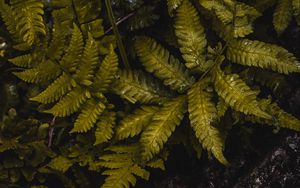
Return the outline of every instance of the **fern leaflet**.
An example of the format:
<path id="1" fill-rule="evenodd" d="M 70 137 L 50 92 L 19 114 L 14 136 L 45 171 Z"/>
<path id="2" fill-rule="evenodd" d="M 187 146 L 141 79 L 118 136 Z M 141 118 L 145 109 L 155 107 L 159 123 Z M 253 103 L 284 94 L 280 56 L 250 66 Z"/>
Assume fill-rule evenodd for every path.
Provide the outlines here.
<path id="1" fill-rule="evenodd" d="M 150 124 L 146 127 L 141 136 L 140 142 L 141 142 L 143 150 L 142 155 L 144 160 L 148 161 L 154 157 L 154 155 L 159 153 L 170 136 L 175 129 L 180 123 L 186 111 L 186 96 L 180 96 L 165 103 L 158 112 L 154 115 Z"/>
<path id="2" fill-rule="evenodd" d="M 178 7 L 175 22 L 175 33 L 178 39 L 178 45 L 179 43 L 181 53 L 186 62 L 186 66 L 191 69 L 198 67 L 200 70 L 204 71 L 206 67 L 203 67 L 205 62 L 205 58 L 204 54 L 206 45 L 207 43 L 205 35 L 203 26 L 201 25 L 199 17 L 196 10 L 193 6 L 188 0 L 184 0 L 180 6 Z"/>
<path id="3" fill-rule="evenodd" d="M 212 152 L 215 157 L 224 165 L 229 165 L 223 154 L 223 152 L 225 145 L 225 140 L 220 131 L 213 125 L 219 121 L 217 110 L 214 103 L 211 101 L 212 95 L 205 90 L 207 86 L 207 80 L 201 80 L 194 84 L 188 92 L 188 106 L 189 116 L 193 130 L 195 131 L 196 136 L 204 149 L 206 149 L 210 152 Z"/>

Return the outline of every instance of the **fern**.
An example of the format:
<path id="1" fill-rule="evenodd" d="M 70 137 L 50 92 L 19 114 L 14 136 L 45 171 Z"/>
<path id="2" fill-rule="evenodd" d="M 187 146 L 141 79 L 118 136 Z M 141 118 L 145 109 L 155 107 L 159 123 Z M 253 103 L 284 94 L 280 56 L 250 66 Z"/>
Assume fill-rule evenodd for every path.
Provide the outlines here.
<path id="1" fill-rule="evenodd" d="M 75 122 L 73 130 L 70 132 L 86 132 L 92 128 L 99 118 L 101 114 L 102 114 L 105 108 L 105 105 L 102 103 L 92 99 L 87 101 L 78 117 Z"/>
<path id="2" fill-rule="evenodd" d="M 140 60 L 148 72 L 154 73 L 155 76 L 163 80 L 165 85 L 169 86 L 173 89 L 182 92 L 186 90 L 193 83 L 193 79 L 190 77 L 188 72 L 182 64 L 174 57 L 170 55 L 168 51 L 153 40 L 153 39 L 145 37 L 140 37 L 136 39 L 135 48 L 140 59 Z"/>
<path id="3" fill-rule="evenodd" d="M 150 76 L 146 75 L 141 72 L 128 70 L 124 70 L 119 72 L 117 76 L 118 78 L 114 83 L 113 87 L 114 92 L 132 103 L 140 102 L 141 103 L 156 103 L 160 104 L 168 99 L 167 91 L 166 93 L 163 88 L 157 81 L 153 80 Z"/>
<path id="4" fill-rule="evenodd" d="M 102 114 L 102 115 L 99 119 L 96 126 L 97 126 L 95 133 L 95 138 L 96 140 L 94 144 L 95 145 L 101 144 L 109 141 L 113 136 L 115 123 L 116 123 L 116 114 L 113 112 L 107 111 Z"/>
<path id="5" fill-rule="evenodd" d="M 155 113 L 150 124 L 146 127 L 141 136 L 140 142 L 143 146 L 143 150 L 142 154 L 144 159 L 147 161 L 151 159 L 160 152 L 163 146 L 174 131 L 181 121 L 186 110 L 186 96 L 180 96 L 170 101 L 165 103 L 157 113 Z"/>
<path id="6" fill-rule="evenodd" d="M 206 9 L 212 13 L 213 21 L 214 22 L 213 27 L 219 34 L 222 37 L 226 40 L 229 40 L 233 38 L 244 37 L 249 34 L 253 32 L 252 24 L 256 18 L 260 16 L 260 13 L 254 8 L 244 3 L 235 1 L 208 0 L 200 0 L 200 4 Z"/>
<path id="7" fill-rule="evenodd" d="M 39 35 L 46 35 L 46 30 L 45 25 L 43 20 L 44 10 L 43 11 L 44 6 L 42 2 L 35 0 L 28 0 L 24 1 L 18 0 L 13 0 L 11 4 L 12 4 L 12 7 L 14 14 L 13 14 L 15 18 L 16 22 L 16 30 L 18 30 L 24 41 L 31 46 L 38 38 Z"/>
<path id="8" fill-rule="evenodd" d="M 183 0 L 167 0 L 168 12 L 170 16 L 173 16 L 174 12 L 174 10 L 175 10 L 179 7 Z"/>
<path id="9" fill-rule="evenodd" d="M 261 68 L 270 69 L 277 72 L 287 74 L 294 72 L 300 72 L 300 65 L 296 58 L 290 53 L 285 49 L 276 45 L 266 43 L 259 41 L 253 41 L 246 39 L 240 40 L 232 41 L 229 46 L 227 50 L 227 54 L 226 55 L 228 59 L 236 63 L 244 65 L 260 67 Z"/>
<path id="10" fill-rule="evenodd" d="M 70 77 L 65 73 L 63 73 L 60 77 L 55 80 L 42 92 L 36 96 L 30 99 L 31 100 L 36 101 L 40 103 L 46 104 L 54 102 L 58 100 L 68 92 L 74 87 L 76 87 L 76 82 Z"/>
<path id="11" fill-rule="evenodd" d="M 63 156 L 57 156 L 56 158 L 52 159 L 48 165 L 46 165 L 52 169 L 57 170 L 63 172 L 65 172 L 73 165 L 71 161 L 65 157 Z"/>
<path id="12" fill-rule="evenodd" d="M 188 106 L 189 116 L 193 130 L 195 131 L 196 136 L 201 144 L 203 148 L 213 153 L 213 154 L 219 161 L 225 165 L 229 165 L 227 161 L 223 155 L 223 153 L 225 142 L 224 138 L 219 130 L 214 126 L 218 121 L 218 117 L 217 110 L 213 102 L 211 102 L 212 95 L 205 90 L 207 86 L 207 80 L 196 82 L 193 86 L 188 92 Z"/>
<path id="13" fill-rule="evenodd" d="M 90 92 L 86 90 L 81 88 L 82 87 L 77 87 L 68 93 L 54 106 L 50 109 L 43 112 L 54 114 L 52 115 L 60 117 L 65 117 L 70 115 L 78 111 L 82 104 L 90 98 L 91 98 L 91 96 Z"/>
<path id="14" fill-rule="evenodd" d="M 116 131 L 116 137 L 120 140 L 131 137 L 133 137 L 141 133 L 145 128 L 151 122 L 152 118 L 154 115 L 158 110 L 158 108 L 153 106 L 142 106 L 142 107 L 136 110 L 131 114 L 122 119 L 119 124 Z"/>
<path id="15" fill-rule="evenodd" d="M 116 146 L 110 147 L 106 150 L 113 152 L 111 154 L 107 154 L 100 157 L 100 159 L 103 161 L 99 163 L 104 167 L 109 168 L 102 173 L 108 176 L 105 180 L 104 185 L 103 183 L 102 188 L 128 188 L 136 184 L 136 176 L 140 177 L 148 181 L 150 175 L 148 171 L 143 168 L 138 162 L 137 160 L 139 149 L 138 145 L 130 145 L 128 146 Z M 149 166 L 153 166 L 153 161 L 145 165 Z M 162 165 L 158 165 L 159 167 Z M 157 165 L 154 166 L 157 167 Z"/>
<path id="16" fill-rule="evenodd" d="M 278 3 L 274 12 L 273 19 L 273 21 L 274 27 L 277 33 L 280 34 L 287 28 L 292 18 L 292 1 L 290 0 L 278 0 Z"/>
<path id="17" fill-rule="evenodd" d="M 300 120 L 299 120 L 292 115 L 286 112 L 279 107 L 278 104 L 275 103 L 268 99 L 263 99 L 265 100 L 261 100 L 260 103 L 261 108 L 269 112 L 275 119 L 276 120 L 271 123 L 269 123 L 269 124 L 277 126 L 284 128 L 288 128 L 296 131 L 300 131 Z"/>
<path id="18" fill-rule="evenodd" d="M 220 118 L 224 116 L 229 107 L 224 100 L 225 99 L 219 98 L 219 100 L 216 107 L 218 116 Z"/>
<path id="19" fill-rule="evenodd" d="M 271 117 L 270 115 L 260 109 L 257 100 L 256 101 L 257 96 L 256 92 L 251 90 L 239 77 L 237 74 L 235 74 L 225 75 L 220 68 L 220 66 L 213 71 L 214 85 L 215 89 L 219 96 L 221 96 L 230 107 L 232 107 L 234 110 L 242 112 L 246 114 L 252 114 L 256 116 L 268 119 L 272 118 Z"/>
<path id="20" fill-rule="evenodd" d="M 178 39 L 178 44 L 179 44 L 182 55 L 186 62 L 186 66 L 191 69 L 196 68 L 196 67 L 203 71 L 205 70 L 205 58 L 204 53 L 207 42 L 205 36 L 204 29 L 200 22 L 200 20 L 196 10 L 188 0 L 184 0 L 180 6 L 178 7 L 176 17 L 175 24 L 174 29 L 175 27 L 175 33 Z M 190 14 L 186 14 L 187 11 Z"/>
<path id="21" fill-rule="evenodd" d="M 5 185 L 29 182 L 37 183 L 50 173 L 68 187 L 87 187 L 92 186 L 82 172 L 103 173 L 98 178 L 103 183 L 102 187 L 127 188 L 135 185 L 138 178 L 149 180 L 149 168 L 165 169 L 164 163 L 168 155 L 168 148 L 175 144 L 182 144 L 199 158 L 204 150 L 211 154 L 221 163 L 225 165 L 229 164 L 224 155 L 226 137 L 233 124 L 237 125 L 247 121 L 300 131 L 300 124 L 297 118 L 281 109 L 278 104 L 270 99 L 258 98 L 272 90 L 275 95 L 288 92 L 284 77 L 280 73 L 287 74 L 300 72 L 300 65 L 294 55 L 278 45 L 247 39 L 241 39 L 254 31 L 253 24 L 265 9 L 277 3 L 274 15 L 274 24 L 278 34 L 283 33 L 293 16 L 299 20 L 299 0 L 265 0 L 252 2 L 231 0 L 202 0 L 198 1 L 182 0 L 152 1 L 141 0 L 133 1 L 114 1 L 114 8 L 106 1 L 107 12 L 101 12 L 102 1 L 92 0 L 65 0 L 61 1 L 15 0 L 8 1 L 0 0 L 0 16 L 7 29 L 1 28 L 6 46 L 1 46 L 0 53 L 18 68 L 14 74 L 24 81 L 36 84 L 36 87 L 28 89 L 30 99 L 41 104 L 39 110 L 51 116 L 43 116 L 41 121 L 20 123 L 12 108 L 2 119 L 0 133 L 0 150 L 1 154 L 0 173 L 6 175 Z M 108 35 L 112 29 L 104 30 L 103 24 L 108 12 L 110 18 L 115 16 L 122 17 L 113 24 L 114 35 Z M 118 64 L 119 51 L 123 60 L 129 59 L 131 65 L 124 67 Z M 138 32 L 130 31 L 142 28 L 144 33 L 151 33 L 153 39 L 146 36 L 135 36 Z M 126 53 L 121 44 L 123 40 L 134 42 L 134 46 L 126 42 Z M 262 27 L 251 38 L 264 35 Z M 167 22 L 167 33 L 164 27 L 157 28 Z M 258 87 L 256 83 L 265 86 L 271 90 Z M 45 123 L 47 118 L 52 118 L 51 124 Z M 14 153 L 12 160 L 6 157 L 11 153 Z M 156 12 L 165 7 L 167 12 Z M 220 38 L 211 33 L 211 27 Z M 140 69 L 139 61 L 147 73 Z M 171 48 L 163 47 L 166 42 Z M 10 33 L 11 38 L 7 37 L 6 31 Z M 1 66 L 4 70 L 10 66 Z M 115 27 L 123 22 L 123 26 Z M 154 38 L 160 39 L 159 44 Z M 165 16 L 168 12 L 171 18 Z M 180 130 L 174 131 L 180 125 Z M 2 164 L 8 164 L 4 169 Z M 18 178 L 15 174 L 23 175 Z M 144 28 L 151 25 L 151 29 Z M 285 88 L 283 92 L 279 87 Z"/>
<path id="22" fill-rule="evenodd" d="M 97 73 L 96 74 L 95 73 L 96 77 L 94 81 L 93 86 L 95 89 L 95 90 L 104 93 L 102 92 L 107 92 L 111 83 L 113 82 L 118 70 L 118 58 L 114 51 L 112 46 L 111 45 L 109 53 L 107 54 L 105 58 L 102 62 Z"/>

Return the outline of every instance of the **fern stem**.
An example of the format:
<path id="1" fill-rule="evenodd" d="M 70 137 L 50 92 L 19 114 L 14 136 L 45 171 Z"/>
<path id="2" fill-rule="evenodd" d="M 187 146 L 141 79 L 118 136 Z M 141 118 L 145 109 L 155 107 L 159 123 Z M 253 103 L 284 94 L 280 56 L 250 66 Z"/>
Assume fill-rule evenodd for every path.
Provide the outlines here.
<path id="1" fill-rule="evenodd" d="M 133 12 L 129 14 L 124 17 L 117 20 L 116 25 L 117 26 L 121 24 L 123 22 L 130 18 L 134 15 L 135 15 L 135 12 Z M 114 29 L 112 28 L 114 27 L 111 27 L 107 30 L 106 30 L 104 34 L 106 35 L 107 34 Z"/>
<path id="2" fill-rule="evenodd" d="M 112 8 L 111 4 L 111 0 L 105 0 L 105 3 L 109 19 L 112 26 L 112 29 L 116 37 L 117 41 L 118 49 L 119 47 L 121 57 L 124 64 L 125 68 L 130 69 L 130 66 L 127 57 L 125 49 L 122 41 L 121 36 L 118 30 Z"/>

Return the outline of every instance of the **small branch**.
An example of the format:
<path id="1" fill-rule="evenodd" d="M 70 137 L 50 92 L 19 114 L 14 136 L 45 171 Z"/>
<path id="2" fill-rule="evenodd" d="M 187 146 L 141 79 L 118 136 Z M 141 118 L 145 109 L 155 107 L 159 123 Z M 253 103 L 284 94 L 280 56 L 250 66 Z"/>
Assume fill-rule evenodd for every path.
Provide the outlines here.
<path id="1" fill-rule="evenodd" d="M 125 67 L 125 68 L 130 69 L 130 66 L 127 57 L 125 49 L 122 41 L 121 36 L 118 30 L 115 19 L 113 13 L 112 7 L 111 4 L 111 0 L 105 0 L 105 3 L 109 19 L 112 26 L 112 29 L 116 37 L 119 50 L 120 50 L 120 54 Z"/>
<path id="2" fill-rule="evenodd" d="M 50 123 L 50 127 L 48 135 L 49 135 L 48 142 L 48 147 L 50 148 L 52 146 L 52 142 L 54 133 L 54 127 L 53 127 L 55 124 L 56 116 L 54 117 L 53 118 Z"/>
<path id="3" fill-rule="evenodd" d="M 116 26 L 120 25 L 121 23 L 132 17 L 135 13 L 136 12 L 133 12 L 131 13 L 120 19 L 118 19 L 117 23 L 116 21 Z M 113 27 L 110 27 L 107 31 L 106 30 L 104 34 L 107 34 L 113 30 Z"/>

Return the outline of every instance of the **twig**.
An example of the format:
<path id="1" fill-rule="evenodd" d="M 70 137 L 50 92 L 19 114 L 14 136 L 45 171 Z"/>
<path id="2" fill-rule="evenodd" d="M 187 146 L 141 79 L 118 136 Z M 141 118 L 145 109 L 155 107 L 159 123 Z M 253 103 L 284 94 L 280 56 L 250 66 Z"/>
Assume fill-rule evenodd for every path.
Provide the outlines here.
<path id="1" fill-rule="evenodd" d="M 122 60 L 124 64 L 125 68 L 130 69 L 130 66 L 127 57 L 125 49 L 122 41 L 121 36 L 118 30 L 113 13 L 112 7 L 111 4 L 111 0 L 105 0 L 105 3 L 109 19 L 112 26 L 112 30 L 113 30 L 116 37 L 118 46 Z"/>
<path id="2" fill-rule="evenodd" d="M 54 116 L 50 123 L 50 127 L 48 135 L 49 135 L 48 142 L 48 147 L 50 148 L 52 144 L 53 137 L 54 133 L 54 127 L 53 127 L 55 124 L 56 116 Z"/>
<path id="3" fill-rule="evenodd" d="M 136 12 L 133 12 L 131 13 L 120 19 L 118 19 L 117 23 L 116 21 L 116 26 L 120 25 L 121 23 L 132 17 L 135 13 Z M 104 34 L 107 34 L 113 30 L 113 27 L 111 27 L 107 30 L 106 30 Z"/>

